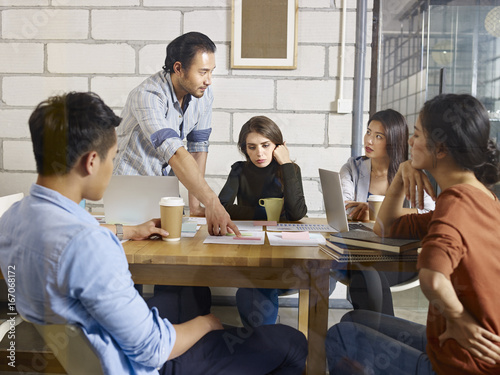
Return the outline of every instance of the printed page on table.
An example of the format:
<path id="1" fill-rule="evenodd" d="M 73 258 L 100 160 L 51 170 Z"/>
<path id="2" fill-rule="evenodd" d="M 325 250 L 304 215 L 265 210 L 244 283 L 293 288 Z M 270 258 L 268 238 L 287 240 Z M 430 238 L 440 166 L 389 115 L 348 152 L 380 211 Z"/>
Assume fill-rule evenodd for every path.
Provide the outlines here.
<path id="1" fill-rule="evenodd" d="M 224 236 L 214 236 L 208 235 L 203 243 L 208 244 L 228 244 L 235 245 L 233 244 L 259 245 L 263 245 L 265 238 L 265 231 L 245 231 L 241 233 L 240 238 L 233 234 L 229 234 L 229 233 Z"/>
<path id="2" fill-rule="evenodd" d="M 256 225 L 257 222 L 253 221 L 242 221 L 234 220 L 233 223 L 237 226 L 240 231 L 250 232 L 257 231 L 262 231 L 262 225 Z"/>
<path id="3" fill-rule="evenodd" d="M 294 238 L 292 237 L 290 238 L 286 236 L 287 232 L 267 232 L 268 239 L 271 246 L 317 246 L 320 244 L 325 244 L 326 240 L 321 234 L 317 233 L 312 233 L 302 232 L 308 234 L 308 238 Z"/>
<path id="4" fill-rule="evenodd" d="M 338 232 L 333 228 L 326 224 L 302 224 L 284 223 L 280 223 L 275 226 L 268 226 L 265 228 L 269 231 L 279 231 L 277 232 L 286 231 L 298 231 L 321 232 Z"/>

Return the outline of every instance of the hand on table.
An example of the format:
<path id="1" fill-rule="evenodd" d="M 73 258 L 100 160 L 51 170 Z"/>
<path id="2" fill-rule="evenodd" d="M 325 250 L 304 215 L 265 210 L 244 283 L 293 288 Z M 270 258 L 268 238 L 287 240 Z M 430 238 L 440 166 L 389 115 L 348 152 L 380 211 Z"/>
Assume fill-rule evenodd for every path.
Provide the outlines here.
<path id="1" fill-rule="evenodd" d="M 207 229 L 210 235 L 225 235 L 229 232 L 230 233 L 234 233 L 238 236 L 241 236 L 240 232 L 237 226 L 231 221 L 230 216 L 218 199 L 209 205 L 205 209 L 205 215 L 207 222 Z"/>
<path id="2" fill-rule="evenodd" d="M 440 345 L 443 346 L 446 340 L 453 339 L 457 341 L 459 345 L 466 349 L 474 356 L 492 364 L 500 363 L 500 348 L 498 345 L 500 342 L 500 336 L 497 335 L 481 327 L 474 318 L 474 317 L 464 310 L 460 317 L 452 319 L 448 318 L 446 321 L 446 329 L 444 333 L 439 336 Z"/>
<path id="3" fill-rule="evenodd" d="M 426 174 L 421 170 L 416 169 L 411 165 L 412 161 L 408 160 L 400 164 L 399 169 L 403 183 L 406 199 L 410 201 L 411 207 L 415 208 L 418 195 L 419 209 L 424 209 L 424 191 L 426 191 L 434 201 L 436 197 L 434 190 L 430 181 Z"/>
<path id="4" fill-rule="evenodd" d="M 161 228 L 161 223 L 159 218 L 156 218 L 135 226 L 124 226 L 124 239 L 137 240 L 144 240 L 150 238 L 151 236 L 158 235 L 166 237 L 169 233 Z"/>
<path id="5" fill-rule="evenodd" d="M 346 207 L 345 205 L 346 210 L 351 209 L 352 209 L 350 213 L 348 214 L 348 218 L 354 220 L 365 221 L 369 220 L 369 210 L 368 203 L 366 202 L 346 201 Z"/>

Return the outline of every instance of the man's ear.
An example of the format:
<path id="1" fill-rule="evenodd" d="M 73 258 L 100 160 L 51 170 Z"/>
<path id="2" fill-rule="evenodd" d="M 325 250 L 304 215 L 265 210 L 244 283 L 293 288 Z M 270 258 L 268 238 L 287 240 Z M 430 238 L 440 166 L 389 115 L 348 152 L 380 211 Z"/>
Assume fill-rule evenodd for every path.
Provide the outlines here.
<path id="1" fill-rule="evenodd" d="M 173 71 L 178 74 L 180 74 L 180 72 L 182 68 L 182 63 L 180 61 L 176 61 L 173 65 Z"/>
<path id="2" fill-rule="evenodd" d="M 100 159 L 97 152 L 95 151 L 91 151 L 81 157 L 81 164 L 83 171 L 86 175 L 91 175 L 95 173 L 96 173 L 97 169 L 100 164 Z"/>

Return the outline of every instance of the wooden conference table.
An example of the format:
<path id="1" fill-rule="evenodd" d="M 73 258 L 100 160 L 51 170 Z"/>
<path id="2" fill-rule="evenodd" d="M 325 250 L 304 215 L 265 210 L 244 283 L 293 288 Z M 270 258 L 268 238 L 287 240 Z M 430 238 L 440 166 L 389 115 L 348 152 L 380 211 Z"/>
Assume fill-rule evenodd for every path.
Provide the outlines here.
<path id="1" fill-rule="evenodd" d="M 236 243 L 232 245 L 202 244 L 207 235 L 206 225 L 201 227 L 193 238 L 183 238 L 178 242 L 167 242 L 159 240 L 127 241 L 123 245 L 132 275 L 135 283 L 144 284 L 229 287 L 285 288 L 299 290 L 299 315 L 298 327 L 307 337 L 309 344 L 309 353 L 306 369 L 307 375 L 326 374 L 326 361 L 324 341 L 328 327 L 329 269 L 361 268 L 370 267 L 380 270 L 403 271 L 415 271 L 416 262 L 363 262 L 359 264 L 338 263 L 316 247 L 292 246 L 270 246 L 267 237 L 263 245 L 244 245 Z M 326 224 L 326 219 L 303 219 L 301 223 Z"/>
<path id="2" fill-rule="evenodd" d="M 333 260 L 316 247 L 292 246 L 270 246 L 267 237 L 264 245 L 240 245 L 236 240 L 234 245 L 202 244 L 208 234 L 206 226 L 202 226 L 193 238 L 183 238 L 178 242 L 167 242 L 159 240 L 137 241 L 128 241 L 123 244 L 134 282 L 141 284 L 178 285 L 224 287 L 246 287 L 299 289 L 299 330 L 305 334 L 309 343 L 309 353 L 306 370 L 307 374 L 326 374 L 325 340 L 328 322 L 329 272 Z"/>

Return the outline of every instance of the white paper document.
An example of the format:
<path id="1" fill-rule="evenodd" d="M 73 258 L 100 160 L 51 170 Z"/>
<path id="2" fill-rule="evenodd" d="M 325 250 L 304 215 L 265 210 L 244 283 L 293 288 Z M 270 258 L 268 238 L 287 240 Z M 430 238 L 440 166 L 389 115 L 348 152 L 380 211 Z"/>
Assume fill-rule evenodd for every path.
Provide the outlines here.
<path id="1" fill-rule="evenodd" d="M 292 240 L 284 240 L 282 237 L 282 233 L 278 232 L 267 232 L 268 239 L 271 246 L 317 246 L 320 244 L 325 244 L 326 242 L 325 238 L 321 234 L 317 233 L 309 233 L 309 239 L 297 240 L 296 239 Z"/>
<path id="2" fill-rule="evenodd" d="M 184 221 L 191 222 L 195 222 L 199 225 L 205 225 L 207 224 L 206 219 L 205 217 L 186 217 L 182 220 Z"/>
<path id="3" fill-rule="evenodd" d="M 237 226 L 240 231 L 250 231 L 248 232 L 257 231 L 262 231 L 262 225 L 254 225 L 254 221 L 233 221 L 233 223 Z"/>
<path id="4" fill-rule="evenodd" d="M 212 243 L 215 244 L 229 244 L 233 245 L 237 244 L 254 245 L 263 245 L 265 238 L 265 231 L 244 231 L 246 232 L 241 232 L 242 236 L 237 238 L 235 235 L 213 236 L 208 235 L 203 243 L 208 244 Z"/>
<path id="5" fill-rule="evenodd" d="M 268 226 L 266 229 L 269 231 L 299 231 L 320 232 L 338 232 L 333 228 L 326 224 L 298 224 L 280 223 L 275 226 Z"/>

